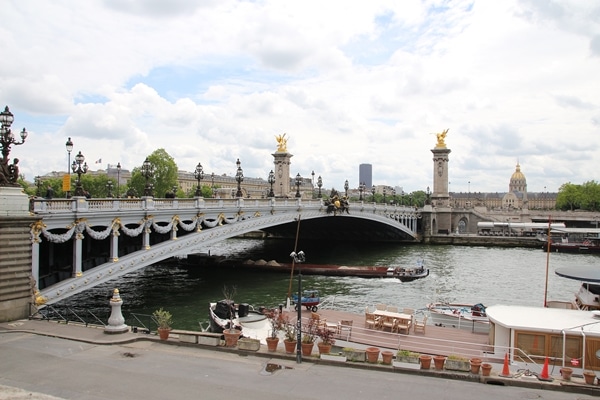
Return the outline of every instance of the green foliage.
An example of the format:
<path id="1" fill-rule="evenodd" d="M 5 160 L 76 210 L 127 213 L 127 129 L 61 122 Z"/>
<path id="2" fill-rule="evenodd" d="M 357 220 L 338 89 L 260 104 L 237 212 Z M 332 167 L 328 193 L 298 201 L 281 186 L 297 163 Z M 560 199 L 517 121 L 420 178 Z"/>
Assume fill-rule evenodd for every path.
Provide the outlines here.
<path id="1" fill-rule="evenodd" d="M 562 185 L 559 190 L 556 201 L 556 207 L 561 210 L 573 210 L 578 209 L 590 211 L 600 211 L 600 185 L 594 181 L 589 181 L 581 185 L 573 184 L 569 182 Z"/>
<path id="2" fill-rule="evenodd" d="M 156 150 L 147 157 L 154 169 L 153 177 L 147 181 L 154 185 L 154 197 L 165 197 L 166 192 L 171 192 L 173 187 L 177 184 L 177 177 L 178 169 L 174 159 L 163 149 L 161 148 Z M 146 178 L 142 174 L 141 165 L 132 169 L 131 178 L 128 183 L 129 187 L 134 188 L 139 197 L 143 195 L 146 182 Z"/>
<path id="3" fill-rule="evenodd" d="M 159 309 L 154 311 L 152 315 L 153 318 L 159 328 L 163 328 L 170 329 L 173 322 L 172 321 L 172 317 L 171 313 L 167 311 L 162 308 Z"/>

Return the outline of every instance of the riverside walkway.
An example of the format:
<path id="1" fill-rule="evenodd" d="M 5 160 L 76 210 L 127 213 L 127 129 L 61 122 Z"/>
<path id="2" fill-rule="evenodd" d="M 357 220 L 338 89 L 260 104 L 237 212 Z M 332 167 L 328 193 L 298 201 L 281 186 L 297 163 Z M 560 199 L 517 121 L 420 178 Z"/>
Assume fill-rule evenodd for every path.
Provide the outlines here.
<path id="1" fill-rule="evenodd" d="M 0 324 L 0 351 L 3 361 L 0 365 L 0 384 L 11 388 L 20 387 L 30 391 L 51 394 L 60 398 L 109 398 L 114 396 L 147 399 L 158 398 L 157 393 L 165 393 L 165 388 L 156 386 L 158 382 L 165 382 L 161 374 L 163 358 L 165 363 L 166 375 L 172 378 L 177 390 L 169 398 L 192 398 L 191 394 L 201 389 L 204 377 L 222 374 L 220 384 L 224 395 L 232 394 L 235 398 L 245 392 L 236 383 L 228 383 L 234 376 L 229 376 L 229 370 L 219 372 L 220 362 L 232 362 L 250 366 L 254 381 L 262 375 L 269 374 L 267 370 L 257 371 L 257 364 L 268 370 L 268 366 L 298 371 L 306 381 L 298 387 L 293 381 L 287 383 L 289 392 L 273 383 L 273 391 L 285 390 L 279 394 L 291 399 L 344 397 L 355 398 L 358 392 L 378 394 L 380 399 L 397 398 L 397 391 L 410 385 L 413 398 L 423 398 L 415 393 L 422 389 L 424 394 L 440 385 L 442 394 L 449 380 L 458 382 L 452 386 L 458 391 L 455 398 L 468 399 L 482 398 L 492 386 L 505 386 L 503 393 L 485 395 L 491 399 L 515 398 L 514 389 L 525 390 L 543 389 L 543 399 L 582 399 L 581 395 L 599 396 L 600 390 L 597 385 L 585 385 L 581 377 L 573 377 L 571 382 L 564 382 L 555 374 L 551 382 L 540 381 L 534 376 L 523 375 L 506 378 L 498 376 L 503 364 L 494 364 L 492 375 L 487 378 L 465 372 L 422 370 L 415 363 L 396 366 L 355 362 L 339 363 L 320 359 L 316 353 L 309 357 L 304 357 L 301 364 L 296 363 L 295 354 L 285 354 L 282 342 L 276 352 L 268 352 L 264 345 L 256 353 L 222 347 L 211 347 L 180 342 L 176 334 L 162 342 L 156 334 L 126 332 L 121 334 L 105 334 L 103 328 L 36 320 L 20 320 Z M 130 389 L 112 389 L 113 370 L 122 372 L 128 363 L 136 365 L 129 373 L 136 391 L 133 396 Z M 56 391 L 56 385 L 52 380 L 63 376 L 74 385 L 72 391 Z M 330 380 L 343 378 L 349 392 Z M 95 371 L 100 368 L 96 377 L 89 377 L 85 368 Z M 322 374 L 329 376 L 330 383 L 317 381 Z M 350 389 L 357 379 L 369 382 Z M 43 355 L 42 361 L 29 354 L 40 351 Z M 126 360 L 137 357 L 146 358 L 145 363 Z M 323 386 L 321 395 L 312 393 L 319 385 Z M 426 384 L 419 379 L 442 378 Z M 2 397 L 2 386 L 0 386 L 0 400 L 19 397 Z M 206 370 L 195 364 L 207 363 Z M 356 371 L 363 371 L 364 377 L 358 377 Z M 385 388 L 380 387 L 373 382 L 385 383 Z M 91 390 L 89 397 L 79 393 Z M 515 366 L 510 366 L 512 373 L 517 373 Z M 41 395 L 29 399 L 46 399 Z M 119 384 L 127 385 L 127 378 Z M 461 384 L 466 386 L 462 389 L 455 387 Z M 148 381 L 147 385 L 136 383 Z M 259 397 L 269 399 L 276 396 Z M 84 364 L 75 366 L 76 361 Z M 67 357 L 67 364 L 61 359 Z M 231 384 L 232 391 L 226 389 Z M 82 388 L 81 384 L 92 388 Z M 201 398 L 214 398 L 209 395 Z"/>

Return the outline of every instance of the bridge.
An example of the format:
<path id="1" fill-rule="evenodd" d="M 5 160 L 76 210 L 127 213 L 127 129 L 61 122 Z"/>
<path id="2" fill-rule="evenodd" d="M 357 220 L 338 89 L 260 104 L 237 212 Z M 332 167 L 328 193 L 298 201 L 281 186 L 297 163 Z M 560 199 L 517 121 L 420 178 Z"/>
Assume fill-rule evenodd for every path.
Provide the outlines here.
<path id="1" fill-rule="evenodd" d="M 69 199 L 35 199 L 31 201 L 32 212 L 36 220 L 31 226 L 32 250 L 32 275 L 37 287 L 36 302 L 51 304 L 128 273 L 172 257 L 184 256 L 199 251 L 219 241 L 256 231 L 262 231 L 271 237 L 295 237 L 299 218 L 302 222 L 298 234 L 300 238 L 329 239 L 334 235 L 339 240 L 410 242 L 418 241 L 420 211 L 412 207 L 359 202 L 351 204 L 347 212 L 330 207 L 321 199 L 312 200 L 298 199 L 206 199 L 198 197 L 191 199 L 161 199 L 150 197 L 134 199 L 87 199 L 82 196 Z"/>

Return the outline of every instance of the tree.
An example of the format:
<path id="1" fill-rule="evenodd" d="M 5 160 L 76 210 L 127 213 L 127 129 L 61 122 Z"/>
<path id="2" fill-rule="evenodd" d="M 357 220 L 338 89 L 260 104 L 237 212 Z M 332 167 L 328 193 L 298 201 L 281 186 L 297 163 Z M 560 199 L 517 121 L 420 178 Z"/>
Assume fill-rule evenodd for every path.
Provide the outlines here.
<path id="1" fill-rule="evenodd" d="M 149 183 L 153 184 L 154 188 L 154 195 L 157 197 L 164 197 L 166 193 L 172 191 L 173 186 L 177 185 L 177 179 L 178 167 L 174 160 L 164 149 L 161 148 L 156 150 L 146 158 L 152 164 L 154 172 L 153 177 L 149 179 Z M 131 178 L 128 183 L 129 187 L 134 189 L 138 194 L 143 194 L 146 183 L 146 179 L 142 174 L 142 167 L 135 167 L 132 171 Z"/>
<path id="2" fill-rule="evenodd" d="M 573 210 L 580 207 L 581 201 L 581 186 L 573 184 L 569 182 L 570 183 L 563 184 L 559 189 L 556 201 L 556 206 L 558 209 L 565 210 L 569 209 Z"/>

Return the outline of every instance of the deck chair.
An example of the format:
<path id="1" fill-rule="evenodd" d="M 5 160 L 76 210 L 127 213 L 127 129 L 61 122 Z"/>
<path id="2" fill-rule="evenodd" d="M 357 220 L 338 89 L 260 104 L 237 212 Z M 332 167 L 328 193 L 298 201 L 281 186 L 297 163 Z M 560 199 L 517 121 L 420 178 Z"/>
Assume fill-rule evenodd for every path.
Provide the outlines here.
<path id="1" fill-rule="evenodd" d="M 380 303 L 375 305 L 375 309 L 378 310 L 385 311 L 386 307 L 387 309 L 387 304 Z"/>
<path id="2" fill-rule="evenodd" d="M 397 319 L 394 324 L 393 331 L 395 331 L 399 333 L 405 333 L 409 335 L 411 322 L 406 320 Z"/>
<path id="3" fill-rule="evenodd" d="M 379 318 L 372 313 L 365 313 L 365 326 L 366 328 L 377 329 L 379 328 Z"/>
<path id="4" fill-rule="evenodd" d="M 396 306 L 387 306 L 387 311 L 392 312 L 393 312 L 397 313 L 398 311 L 398 307 Z"/>
<path id="5" fill-rule="evenodd" d="M 350 337 L 352 329 L 353 320 L 342 320 L 338 322 L 337 331 L 337 333 L 341 338 L 345 338 L 347 341 Z"/>
<path id="6" fill-rule="evenodd" d="M 428 317 L 426 314 L 421 321 L 415 321 L 413 331 L 414 329 L 414 333 L 421 332 L 424 334 L 425 334 L 425 330 L 427 322 Z"/>
<path id="7" fill-rule="evenodd" d="M 390 317 L 386 317 L 382 320 L 381 324 L 381 328 L 384 329 L 389 328 L 391 333 L 392 332 L 393 332 L 396 322 L 394 318 Z"/>

